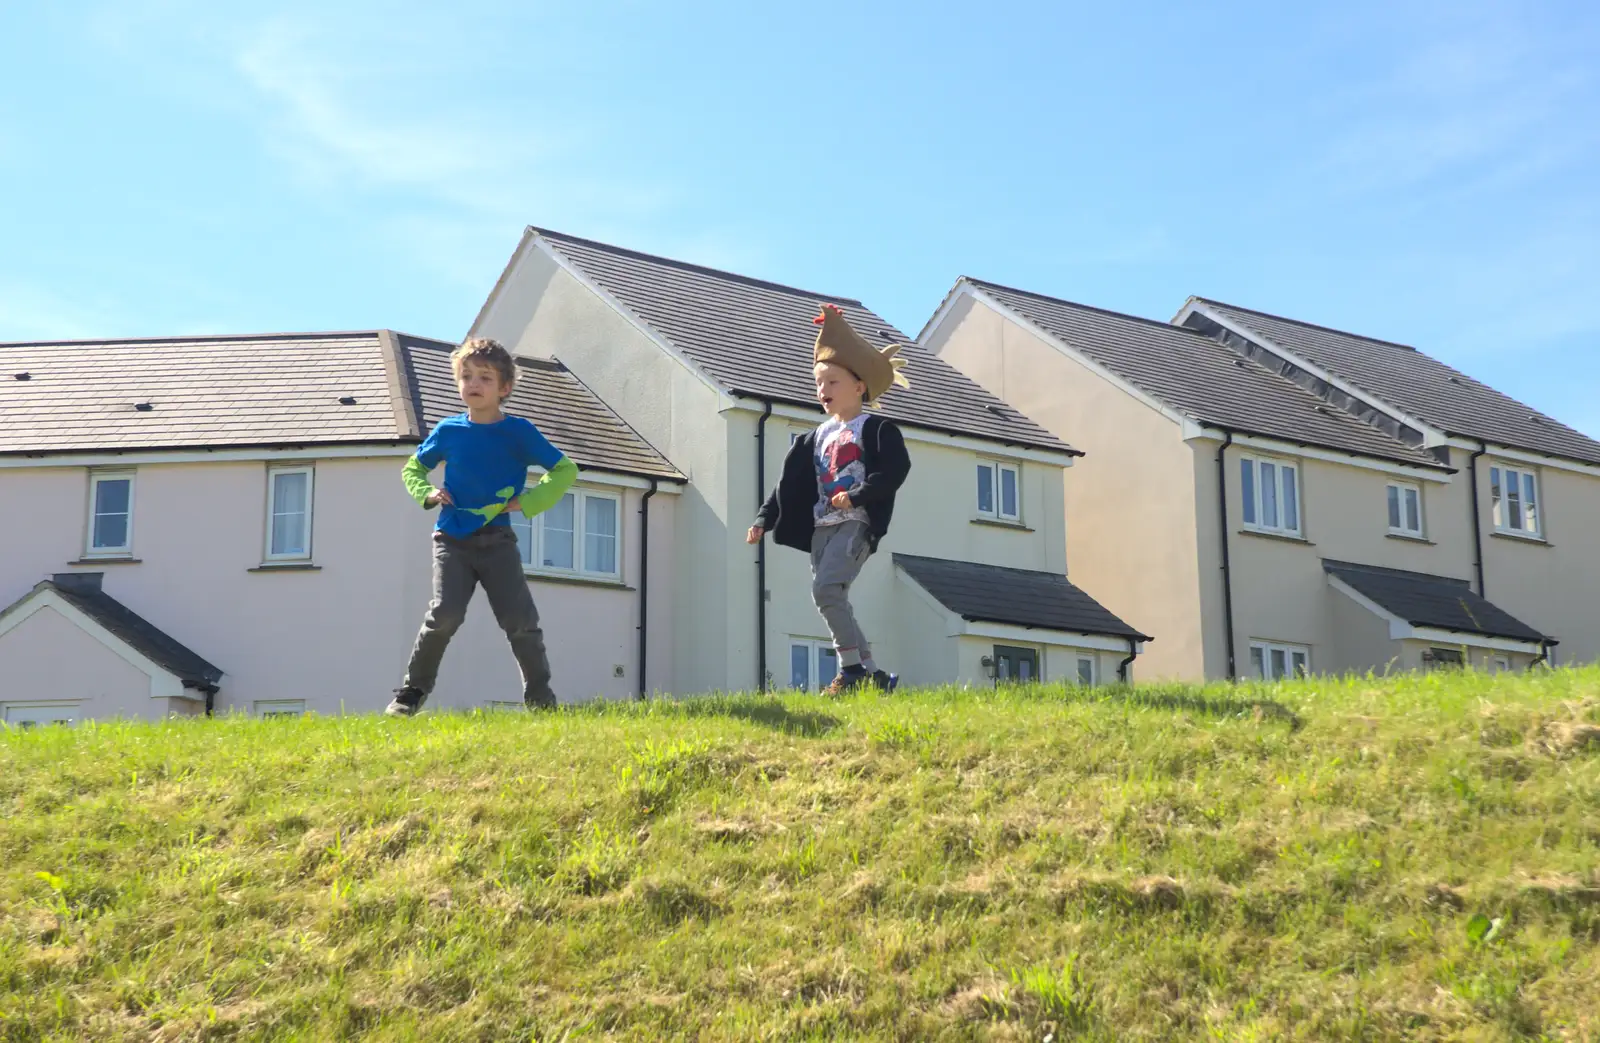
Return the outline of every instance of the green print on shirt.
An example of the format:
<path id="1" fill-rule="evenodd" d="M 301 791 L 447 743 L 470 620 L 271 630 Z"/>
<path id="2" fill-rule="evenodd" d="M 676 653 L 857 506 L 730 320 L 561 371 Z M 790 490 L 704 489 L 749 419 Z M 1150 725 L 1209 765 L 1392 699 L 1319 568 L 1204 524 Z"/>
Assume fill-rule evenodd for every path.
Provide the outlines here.
<path id="1" fill-rule="evenodd" d="M 516 494 L 516 488 L 508 486 L 497 492 L 496 496 L 502 498 L 505 502 L 491 504 L 480 508 L 459 508 L 465 512 L 481 516 L 486 524 L 501 513 L 509 509 L 510 505 L 510 498 Z"/>

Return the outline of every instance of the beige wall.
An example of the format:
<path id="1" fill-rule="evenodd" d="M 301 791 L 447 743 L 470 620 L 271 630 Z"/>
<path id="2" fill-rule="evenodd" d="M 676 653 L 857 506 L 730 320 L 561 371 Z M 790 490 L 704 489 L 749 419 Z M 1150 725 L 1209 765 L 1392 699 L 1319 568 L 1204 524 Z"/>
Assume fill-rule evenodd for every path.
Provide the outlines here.
<path id="1" fill-rule="evenodd" d="M 82 716 L 145 718 L 165 715 L 170 699 L 152 699 L 151 676 L 92 636 L 51 606 L 39 608 L 0 638 L 0 703 L 64 700 L 81 701 Z"/>
<path id="2" fill-rule="evenodd" d="M 742 658 L 737 629 L 729 626 L 729 590 L 737 588 L 740 571 L 729 551 L 743 532 L 755 507 L 730 499 L 730 432 L 719 410 L 723 399 L 685 364 L 669 354 L 549 256 L 525 241 L 470 334 L 497 338 L 523 356 L 556 357 L 691 480 L 675 507 L 674 540 L 668 553 L 675 561 L 688 564 L 679 571 L 684 581 L 672 585 L 669 613 L 673 622 L 671 691 L 690 692 L 748 686 L 754 681 L 754 666 L 741 661 L 730 674 L 730 664 Z M 754 641 L 752 621 L 742 647 L 747 650 Z"/>
<path id="3" fill-rule="evenodd" d="M 363 712 L 381 709 L 399 680 L 430 595 L 432 512 L 421 511 L 408 497 L 399 478 L 402 456 L 317 461 L 314 485 L 313 549 L 318 571 L 260 572 L 263 544 L 267 465 L 262 462 L 160 464 L 136 468 L 133 564 L 72 565 L 83 549 L 88 475 L 82 467 L 0 470 L 0 489 L 38 510 L 0 514 L 0 605 L 10 604 L 53 572 L 102 571 L 105 591 L 225 671 L 217 709 L 250 710 L 257 700 L 304 698 L 310 710 Z M 559 696 L 565 701 L 629 697 L 637 690 L 637 593 L 629 590 L 534 582 L 532 589 L 542 617 Z M 431 707 L 471 707 L 492 699 L 520 700 L 517 667 L 481 593 L 447 654 Z M 651 676 L 663 688 L 673 673 L 674 496 L 658 495 L 651 505 Z M 627 490 L 620 505 L 624 584 L 638 585 L 638 491 Z"/>
<path id="4" fill-rule="evenodd" d="M 926 346 L 1012 406 L 1085 453 L 1065 476 L 1066 559 L 1071 580 L 1124 620 L 1154 638 L 1136 665 L 1141 679 L 1200 678 L 1205 672 L 1201 616 L 1201 579 L 1195 546 L 1199 536 L 1194 455 L 1182 440 L 1179 425 L 1018 324 L 969 298 L 960 301 L 926 337 Z"/>

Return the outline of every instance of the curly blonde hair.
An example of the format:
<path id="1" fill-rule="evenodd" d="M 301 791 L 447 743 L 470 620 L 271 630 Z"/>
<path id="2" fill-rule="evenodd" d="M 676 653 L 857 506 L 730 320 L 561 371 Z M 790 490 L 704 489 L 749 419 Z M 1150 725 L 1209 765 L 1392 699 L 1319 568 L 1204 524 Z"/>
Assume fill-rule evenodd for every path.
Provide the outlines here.
<path id="1" fill-rule="evenodd" d="M 503 398 L 510 394 L 516 383 L 516 369 L 512 355 L 498 341 L 487 338 L 469 338 L 452 352 L 450 358 L 453 376 L 459 381 L 465 364 L 470 361 L 486 365 L 496 370 L 504 391 Z"/>

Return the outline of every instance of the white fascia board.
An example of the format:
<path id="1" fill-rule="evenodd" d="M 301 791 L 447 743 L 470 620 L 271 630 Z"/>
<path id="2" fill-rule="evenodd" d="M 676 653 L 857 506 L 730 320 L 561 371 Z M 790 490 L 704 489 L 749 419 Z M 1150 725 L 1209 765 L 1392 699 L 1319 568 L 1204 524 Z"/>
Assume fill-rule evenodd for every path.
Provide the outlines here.
<path id="1" fill-rule="evenodd" d="M 1064 468 L 1072 466 L 1076 457 L 1067 454 L 1007 444 L 1003 442 L 931 431 L 903 422 L 896 422 L 905 440 L 960 449 L 980 455 L 1032 462 Z M 824 418 L 820 413 L 787 403 L 773 402 L 771 416 L 801 423 L 811 427 L 817 427 Z M 739 411 L 760 415 L 765 409 L 765 401 L 741 398 L 732 400 L 722 412 Z"/>
<path id="2" fill-rule="evenodd" d="M 1343 392 L 1367 404 L 1395 420 L 1423 433 L 1425 445 L 1432 446 L 1444 443 L 1447 437 L 1444 431 L 1413 416 L 1357 387 L 1261 334 L 1225 317 L 1191 297 L 1171 323 L 1181 325 L 1190 314 L 1199 313 L 1241 337 L 1251 341 L 1282 357 Z"/>
<path id="3" fill-rule="evenodd" d="M 552 243 L 541 236 L 535 235 L 535 246 L 548 256 L 563 270 L 621 316 L 640 333 L 679 363 L 724 401 L 723 409 L 731 398 L 729 391 L 710 376 L 707 372 L 618 299 L 590 278 Z"/>
<path id="4" fill-rule="evenodd" d="M 972 289 L 966 276 L 962 276 L 945 295 L 939 306 L 926 322 L 913 341 L 919 346 L 925 346 L 929 334 L 940 327 L 953 308 L 965 296 L 969 296 L 964 291 Z"/>
<path id="5" fill-rule="evenodd" d="M 1289 457 L 1302 457 L 1404 477 L 1410 480 L 1450 484 L 1454 476 L 1445 471 L 1358 455 L 1341 453 L 1336 451 L 1253 435 L 1235 434 L 1232 444 L 1270 454 Z M 1225 432 L 1190 420 L 1184 430 L 1184 441 L 1223 441 Z"/>
<path id="6" fill-rule="evenodd" d="M 202 450 L 133 449 L 100 453 L 54 452 L 0 457 L 0 469 L 133 466 L 216 462 L 283 461 L 409 457 L 417 450 L 413 443 L 383 443 L 360 445 L 330 445 L 283 448 L 249 448 Z"/>
<path id="7" fill-rule="evenodd" d="M 896 567 L 894 570 L 899 581 L 926 607 L 944 621 L 945 637 L 957 637 L 965 632 L 965 621 L 947 608 L 902 568 Z"/>
<path id="8" fill-rule="evenodd" d="M 1094 635 L 1071 631 L 1065 631 L 983 622 L 965 622 L 964 636 L 1027 645 L 1038 645 L 1100 651 L 1128 653 L 1130 639 L 1103 635 Z M 1142 642 L 1135 642 L 1136 647 L 1142 648 Z"/>
<path id="9" fill-rule="evenodd" d="M 595 470 L 580 470 L 576 484 L 580 486 L 588 485 L 648 491 L 651 486 L 650 479 L 632 475 L 627 475 Z M 681 495 L 686 480 L 661 477 L 656 479 L 658 494 L 671 495 Z"/>
<path id="10" fill-rule="evenodd" d="M 1445 630 L 1437 628 L 1416 626 L 1373 601 L 1334 575 L 1328 574 L 1329 585 L 1387 623 L 1390 640 L 1413 640 L 1445 645 L 1458 645 L 1489 650 L 1518 652 L 1538 655 L 1543 649 L 1539 643 Z"/>
<path id="11" fill-rule="evenodd" d="M 100 644 L 149 678 L 151 698 L 191 698 L 179 677 L 147 658 L 52 589 L 37 589 L 0 620 L 0 638 L 39 611 L 50 607 Z"/>
<path id="12" fill-rule="evenodd" d="M 1502 459 L 1506 461 L 1600 477 L 1600 466 L 1518 449 L 1507 447 L 1485 440 L 1486 456 Z M 1476 453 L 1480 448 L 1479 441 L 1452 436 L 1447 444 L 1454 448 Z"/>
<path id="13" fill-rule="evenodd" d="M 1004 318 L 1017 324 L 1106 381 L 1176 424 L 1183 425 L 1186 416 L 1103 366 L 1067 342 L 1035 324 L 1025 316 L 1010 308 L 971 284 L 962 284 L 960 294 L 978 301 Z M 947 310 L 957 298 L 953 296 Z"/>
<path id="14" fill-rule="evenodd" d="M 484 320 L 498 301 L 505 287 L 526 256 L 536 239 L 536 234 L 532 226 L 526 226 L 517 246 L 476 315 L 467 334 L 467 338 L 479 336 L 479 330 Z"/>

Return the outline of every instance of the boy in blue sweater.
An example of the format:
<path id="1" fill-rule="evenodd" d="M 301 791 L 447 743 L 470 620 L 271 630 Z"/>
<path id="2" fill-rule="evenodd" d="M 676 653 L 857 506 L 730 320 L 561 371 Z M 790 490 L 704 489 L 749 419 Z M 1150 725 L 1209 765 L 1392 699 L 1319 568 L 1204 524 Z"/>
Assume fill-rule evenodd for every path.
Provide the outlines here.
<path id="1" fill-rule="evenodd" d="M 409 493 L 423 508 L 441 508 L 433 536 L 432 600 L 414 644 L 404 680 L 385 712 L 395 717 L 416 715 L 434 686 L 443 653 L 462 622 L 476 586 L 481 582 L 497 621 L 506 634 L 523 676 L 525 705 L 532 710 L 556 706 L 540 620 L 524 572 L 509 513 L 519 511 L 531 518 L 557 504 L 579 474 L 574 463 L 548 442 L 531 421 L 504 413 L 502 403 L 515 386 L 516 370 L 510 353 L 496 341 L 474 338 L 451 353 L 452 370 L 466 411 L 438 422 L 406 464 L 402 476 Z M 428 474 L 442 462 L 447 467 L 442 488 L 431 485 Z M 546 472 L 532 488 L 525 488 L 529 467 L 541 466 Z"/>

